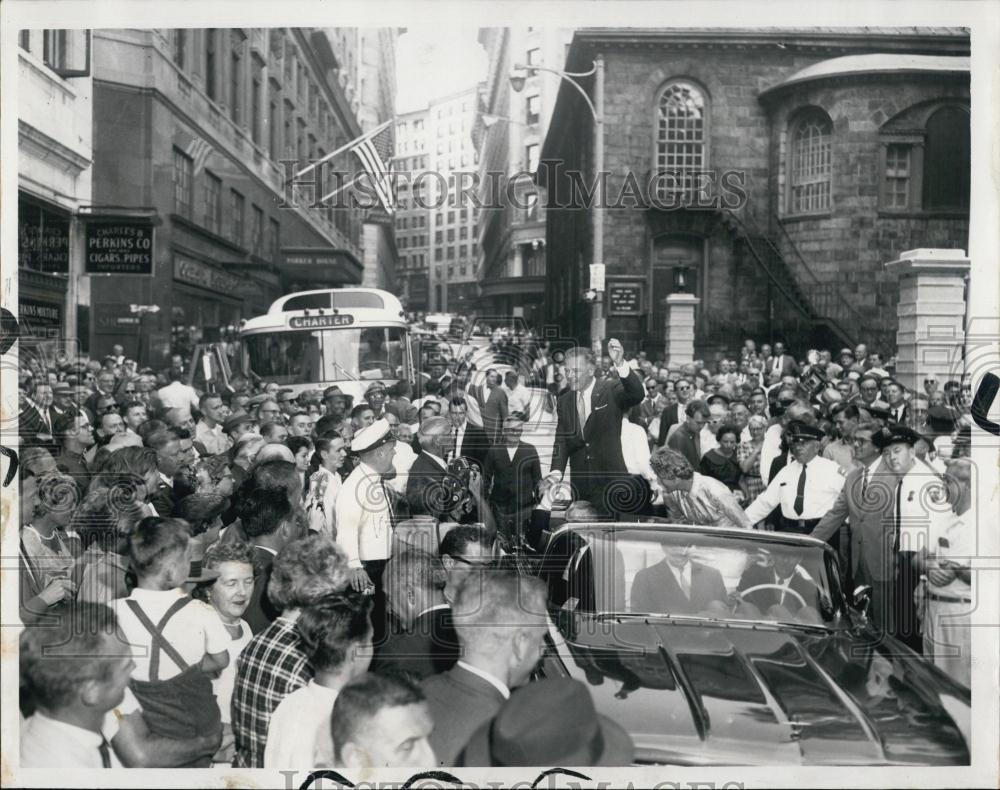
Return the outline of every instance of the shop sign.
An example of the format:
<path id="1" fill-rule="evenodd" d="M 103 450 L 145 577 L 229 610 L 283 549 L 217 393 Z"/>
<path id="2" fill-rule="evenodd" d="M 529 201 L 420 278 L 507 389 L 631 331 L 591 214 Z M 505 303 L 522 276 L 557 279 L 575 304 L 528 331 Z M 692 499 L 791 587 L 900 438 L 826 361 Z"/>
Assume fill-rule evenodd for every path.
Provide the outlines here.
<path id="1" fill-rule="evenodd" d="M 240 287 L 240 279 L 228 273 L 197 260 L 178 253 L 174 253 L 174 276 L 176 280 L 228 295 L 236 294 Z"/>
<path id="2" fill-rule="evenodd" d="M 18 227 L 19 231 L 18 266 L 48 273 L 69 274 L 69 218 L 54 212 L 49 211 L 29 202 L 21 201 L 19 205 Z"/>
<path id="3" fill-rule="evenodd" d="M 642 283 L 612 283 L 608 290 L 609 315 L 640 315 L 643 307 L 642 292 Z"/>
<path id="4" fill-rule="evenodd" d="M 337 314 L 335 315 L 301 316 L 290 317 L 288 324 L 291 329 L 306 329 L 333 328 L 347 326 L 353 324 L 355 318 L 351 315 Z"/>
<path id="5" fill-rule="evenodd" d="M 58 303 L 21 297 L 18 302 L 19 320 L 23 331 L 29 334 L 37 335 L 39 330 L 54 329 L 61 328 L 63 320 L 63 306 Z"/>
<path id="6" fill-rule="evenodd" d="M 148 220 L 122 219 L 101 219 L 86 222 L 85 245 L 85 270 L 87 274 L 109 274 L 152 275 L 154 256 L 154 228 Z"/>
<path id="7" fill-rule="evenodd" d="M 93 308 L 93 321 L 94 331 L 98 333 L 138 332 L 142 318 L 140 314 L 132 314 L 130 303 L 108 303 L 94 303 Z"/>

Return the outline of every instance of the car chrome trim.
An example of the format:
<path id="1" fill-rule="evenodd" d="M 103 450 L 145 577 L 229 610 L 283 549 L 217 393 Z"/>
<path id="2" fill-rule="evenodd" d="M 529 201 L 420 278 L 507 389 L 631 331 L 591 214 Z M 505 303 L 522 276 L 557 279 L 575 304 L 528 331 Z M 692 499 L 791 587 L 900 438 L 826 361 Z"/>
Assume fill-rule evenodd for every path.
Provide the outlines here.
<path id="1" fill-rule="evenodd" d="M 704 706 L 699 695 L 690 678 L 684 671 L 677 658 L 669 648 L 661 641 L 658 650 L 674 677 L 677 687 L 682 690 L 690 709 L 694 726 L 701 741 L 706 741 L 710 731 L 710 718 L 707 710 Z"/>

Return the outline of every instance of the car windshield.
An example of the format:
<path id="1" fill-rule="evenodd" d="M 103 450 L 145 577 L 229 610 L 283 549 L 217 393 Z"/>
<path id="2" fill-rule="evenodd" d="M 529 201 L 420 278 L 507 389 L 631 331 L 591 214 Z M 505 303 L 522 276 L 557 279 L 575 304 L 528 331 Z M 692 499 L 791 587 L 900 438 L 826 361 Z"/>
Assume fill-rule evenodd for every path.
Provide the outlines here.
<path id="1" fill-rule="evenodd" d="M 842 597 L 831 560 L 820 546 L 802 546 L 779 540 L 742 538 L 728 534 L 650 528 L 615 530 L 588 528 L 563 532 L 555 538 L 543 564 L 550 588 L 550 602 L 562 608 L 612 617 L 650 616 L 694 617 L 724 620 L 759 621 L 823 626 L 831 623 L 842 609 Z"/>
<path id="2" fill-rule="evenodd" d="M 395 327 L 373 327 L 364 329 L 348 328 L 317 330 L 290 330 L 248 335 L 243 338 L 250 370 L 263 379 L 281 384 L 318 383 L 333 381 L 406 378 L 407 372 L 405 366 L 405 331 Z"/>

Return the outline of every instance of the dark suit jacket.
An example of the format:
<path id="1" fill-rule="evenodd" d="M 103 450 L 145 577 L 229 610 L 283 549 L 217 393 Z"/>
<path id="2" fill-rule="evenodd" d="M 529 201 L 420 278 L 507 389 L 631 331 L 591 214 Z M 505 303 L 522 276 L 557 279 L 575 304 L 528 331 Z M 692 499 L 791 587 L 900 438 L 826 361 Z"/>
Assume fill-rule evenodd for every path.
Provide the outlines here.
<path id="1" fill-rule="evenodd" d="M 485 432 L 491 444 L 499 443 L 502 433 L 503 420 L 508 416 L 508 401 L 507 394 L 500 386 L 491 391 L 481 411 Z"/>
<path id="2" fill-rule="evenodd" d="M 533 446 L 522 441 L 518 444 L 512 461 L 505 445 L 499 445 L 490 449 L 486 457 L 484 472 L 485 490 L 489 491 L 489 499 L 494 506 L 508 513 L 513 513 L 531 506 L 534 501 L 534 492 L 541 479 L 540 461 L 536 450 Z"/>
<path id="3" fill-rule="evenodd" d="M 41 435 L 53 436 L 52 430 L 45 422 L 39 409 L 33 405 L 27 403 L 24 408 L 19 414 L 18 431 L 22 447 L 39 447 L 49 450 L 54 456 L 58 451 L 58 442 L 54 439 L 41 439 Z"/>
<path id="4" fill-rule="evenodd" d="M 783 354 L 781 358 L 781 376 L 799 376 L 800 372 L 800 368 L 794 358 L 788 354 Z M 775 359 L 773 356 L 768 359 L 764 370 L 765 376 L 769 375 L 775 364 Z"/>
<path id="5" fill-rule="evenodd" d="M 713 601 L 725 602 L 728 594 L 719 570 L 691 561 L 691 598 L 686 596 L 664 560 L 637 573 L 631 591 L 631 610 L 635 612 L 695 614 L 705 609 Z"/>
<path id="6" fill-rule="evenodd" d="M 274 555 L 262 548 L 255 546 L 254 551 L 255 564 L 254 587 L 250 602 L 243 616 L 255 635 L 266 629 L 281 613 L 270 601 L 267 595 L 267 588 L 273 569 Z"/>
<path id="7" fill-rule="evenodd" d="M 485 430 L 466 421 L 461 447 L 456 448 L 456 454 L 476 462 L 482 470 L 485 466 L 486 456 L 491 445 Z"/>
<path id="8" fill-rule="evenodd" d="M 434 459 L 425 452 L 420 452 L 410 469 L 408 474 L 406 492 L 406 499 L 410 506 L 412 514 L 417 515 L 428 513 L 436 518 L 441 519 L 447 512 L 431 506 L 433 503 L 428 501 L 427 493 L 430 487 L 441 482 L 447 473 Z"/>
<path id="9" fill-rule="evenodd" d="M 665 445 L 667 440 L 667 434 L 671 426 L 678 423 L 683 412 L 683 407 L 679 404 L 675 403 L 668 406 L 661 412 L 659 430 L 657 441 L 657 446 L 661 447 Z"/>
<path id="10" fill-rule="evenodd" d="M 745 568 L 737 588 L 741 591 L 760 585 L 775 584 L 775 576 L 773 568 L 755 564 Z M 744 600 L 755 605 L 764 613 L 771 607 L 780 603 L 781 592 L 774 587 L 750 593 Z M 788 588 L 801 595 L 807 606 L 817 607 L 817 587 L 798 574 L 794 574 Z M 784 605 L 788 609 L 793 612 L 799 610 L 802 605 L 793 595 L 786 595 Z"/>
<path id="11" fill-rule="evenodd" d="M 870 475 L 867 498 L 862 499 L 863 467 L 856 467 L 847 473 L 844 485 L 833 506 L 811 532 L 811 536 L 825 541 L 830 539 L 849 518 L 850 526 L 851 560 L 855 583 L 892 582 L 895 576 L 895 558 L 892 552 L 895 522 L 894 504 L 897 479 L 881 462 Z"/>
<path id="12" fill-rule="evenodd" d="M 621 426 L 623 415 L 632 407 L 641 402 L 645 394 L 641 380 L 633 370 L 625 379 L 613 377 L 596 380 L 592 391 L 590 412 L 585 426 L 581 426 L 577 410 L 577 391 L 569 390 L 560 395 L 557 402 L 557 426 L 551 468 L 564 473 L 568 461 L 572 466 L 573 484 L 579 498 L 589 500 L 597 507 L 604 509 L 603 492 L 608 484 L 628 476 L 621 445 Z"/>
<path id="13" fill-rule="evenodd" d="M 916 418 L 915 411 L 909 403 L 905 403 L 900 407 L 901 411 L 900 416 L 898 420 L 895 424 L 903 425 L 912 429 L 916 427 Z M 890 412 L 890 423 L 892 420 L 892 411 L 893 407 L 890 404 L 889 408 Z"/>
<path id="14" fill-rule="evenodd" d="M 177 500 L 173 487 L 168 485 L 160 480 L 157 490 L 150 498 L 150 502 L 161 517 L 169 517 L 173 510 Z M 95 457 L 95 468 L 99 468 L 96 456 Z"/>
<path id="15" fill-rule="evenodd" d="M 700 469 L 702 454 L 700 443 L 700 432 L 697 436 L 697 444 L 695 438 L 690 435 L 684 425 L 680 425 L 674 432 L 669 439 L 667 443 L 670 448 L 684 455 L 694 470 Z"/>
<path id="16" fill-rule="evenodd" d="M 441 766 L 454 766 L 458 756 L 472 735 L 479 727 L 492 719 L 505 701 L 500 691 L 484 679 L 457 665 L 446 672 L 429 677 L 423 681 L 422 686 L 434 725 L 429 741 Z"/>
<path id="17" fill-rule="evenodd" d="M 427 611 L 415 620 L 410 629 L 404 629 L 394 617 L 387 629 L 385 639 L 376 646 L 371 671 L 400 671 L 408 673 L 418 681 L 422 679 L 451 669 L 460 656 L 460 648 L 453 624 L 453 616 L 449 607 Z"/>

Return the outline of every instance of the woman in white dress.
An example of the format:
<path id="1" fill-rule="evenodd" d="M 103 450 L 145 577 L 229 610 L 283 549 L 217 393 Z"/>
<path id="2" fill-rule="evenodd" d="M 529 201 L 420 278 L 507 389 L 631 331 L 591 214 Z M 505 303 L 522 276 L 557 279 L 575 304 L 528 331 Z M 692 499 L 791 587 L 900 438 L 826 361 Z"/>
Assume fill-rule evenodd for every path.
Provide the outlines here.
<path id="1" fill-rule="evenodd" d="M 307 485 L 305 506 L 310 530 L 325 534 L 332 540 L 336 540 L 337 530 L 334 503 L 341 486 L 342 480 L 338 471 L 343 465 L 347 455 L 347 444 L 340 434 L 334 433 L 325 438 L 315 439 L 315 449 L 309 470 L 306 474 Z"/>

